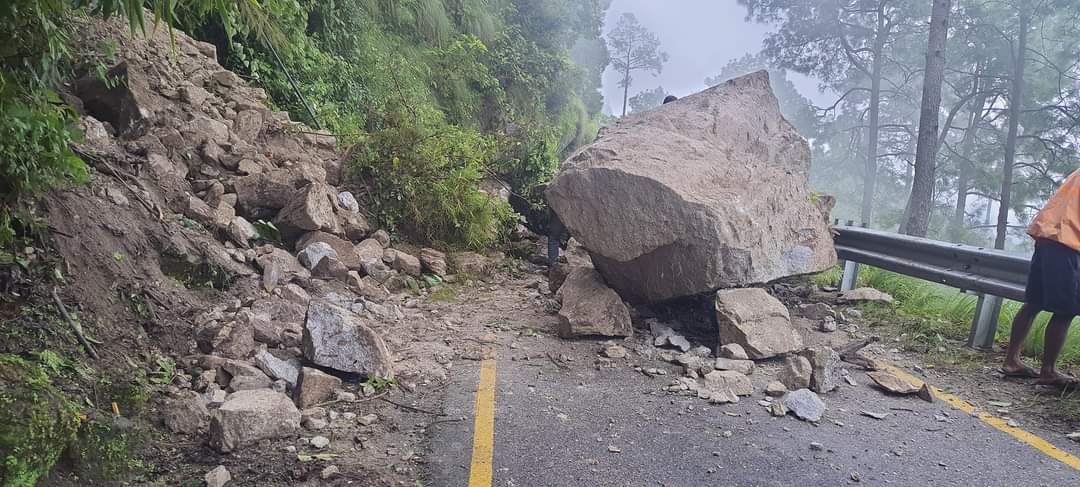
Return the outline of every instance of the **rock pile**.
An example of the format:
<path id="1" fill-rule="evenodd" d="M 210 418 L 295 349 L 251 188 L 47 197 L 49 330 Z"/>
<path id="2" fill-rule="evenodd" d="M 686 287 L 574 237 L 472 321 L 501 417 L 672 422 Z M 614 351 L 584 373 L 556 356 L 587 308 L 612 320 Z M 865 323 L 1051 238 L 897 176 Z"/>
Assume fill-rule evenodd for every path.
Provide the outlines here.
<path id="1" fill-rule="evenodd" d="M 341 178 L 342 162 L 334 137 L 290 120 L 287 113 L 267 109 L 265 91 L 252 87 L 216 62 L 216 47 L 164 29 L 153 30 L 145 40 L 129 40 L 127 28 L 116 21 L 87 25 L 86 38 L 118 39 L 119 63 L 108 72 L 113 84 L 90 74 L 74 83 L 67 99 L 82 116 L 80 125 L 88 137 L 76 148 L 90 160 L 117 168 L 140 187 L 132 193 L 175 234 L 203 234 L 201 250 L 160 258 L 160 267 L 173 266 L 181 274 L 207 268 L 207 274 L 189 277 L 235 285 L 228 303 L 201 311 L 195 318 L 194 351 L 180 362 L 182 370 L 162 408 L 164 424 L 175 433 L 209 435 L 209 444 L 224 454 L 264 440 L 295 435 L 301 429 L 302 411 L 330 400 L 356 400 L 342 378 L 395 377 L 395 359 L 382 335 L 404 315 L 391 296 L 425 273 L 448 278 L 447 255 L 435 249 L 422 249 L 417 256 L 391 246 L 390 236 L 370 224 L 363 207 Z M 461 260 L 477 268 L 493 268 L 487 257 L 472 253 Z M 229 474 L 217 472 L 213 482 L 224 483 Z M 304 423 L 318 426 L 318 417 Z"/>

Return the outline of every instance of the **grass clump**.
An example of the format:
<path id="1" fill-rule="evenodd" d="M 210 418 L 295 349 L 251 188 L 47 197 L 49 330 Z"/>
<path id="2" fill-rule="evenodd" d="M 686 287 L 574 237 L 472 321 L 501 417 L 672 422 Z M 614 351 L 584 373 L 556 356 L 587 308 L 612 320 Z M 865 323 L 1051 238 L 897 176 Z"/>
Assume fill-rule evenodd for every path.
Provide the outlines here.
<path id="1" fill-rule="evenodd" d="M 863 310 L 871 316 L 882 321 L 901 321 L 904 326 L 904 332 L 911 333 L 915 340 L 930 344 L 942 341 L 938 339 L 967 340 L 977 302 L 977 297 L 947 286 L 863 265 L 860 269 L 857 287 L 871 287 L 892 295 L 897 300 L 893 308 L 884 310 L 877 308 Z M 1024 354 L 1031 357 L 1041 357 L 1044 349 L 1045 332 L 1050 317 L 1050 313 L 1039 313 L 1024 344 Z M 1007 344 L 1013 320 L 1021 305 L 1018 301 L 1007 300 L 1003 303 L 995 340 L 1002 345 Z M 1062 365 L 1080 365 L 1080 333 L 1073 332 L 1068 337 L 1058 362 Z M 842 277 L 842 269 L 835 268 L 815 276 L 812 280 L 816 285 L 838 286 Z"/>

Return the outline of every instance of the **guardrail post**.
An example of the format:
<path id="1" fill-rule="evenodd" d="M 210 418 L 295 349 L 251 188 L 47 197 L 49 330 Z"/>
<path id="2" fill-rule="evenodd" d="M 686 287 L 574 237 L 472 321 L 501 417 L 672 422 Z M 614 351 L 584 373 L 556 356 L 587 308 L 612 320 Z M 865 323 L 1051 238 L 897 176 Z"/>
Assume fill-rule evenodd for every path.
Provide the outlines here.
<path id="1" fill-rule="evenodd" d="M 980 294 L 976 308 L 972 326 L 967 343 L 967 346 L 975 348 L 991 348 L 994 342 L 998 323 L 998 319 L 1003 301 L 1001 297 L 988 295 L 984 294 Z"/>
<path id="2" fill-rule="evenodd" d="M 855 288 L 857 285 L 859 270 L 859 263 L 851 261 L 844 261 L 843 266 L 843 275 L 840 288 L 841 292 L 849 291 Z M 846 223 L 847 226 L 853 226 L 854 224 L 853 220 L 848 220 Z"/>

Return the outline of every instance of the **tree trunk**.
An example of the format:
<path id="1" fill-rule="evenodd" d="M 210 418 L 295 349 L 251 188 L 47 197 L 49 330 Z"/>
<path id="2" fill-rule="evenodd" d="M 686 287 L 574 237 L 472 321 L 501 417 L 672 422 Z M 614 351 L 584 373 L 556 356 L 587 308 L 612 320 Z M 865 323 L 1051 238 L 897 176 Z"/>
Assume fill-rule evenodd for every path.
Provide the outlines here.
<path id="1" fill-rule="evenodd" d="M 628 43 L 626 65 L 623 81 L 624 87 L 624 96 L 622 112 L 622 117 L 625 117 L 627 113 L 628 93 L 630 82 L 630 74 L 631 68 L 630 66 L 632 50 L 632 38 Z"/>
<path id="2" fill-rule="evenodd" d="M 1030 14 L 1025 6 L 1021 5 L 1020 9 L 1017 48 L 1013 58 L 1014 69 L 1009 96 L 1009 118 L 1008 133 L 1005 146 L 1005 154 L 1002 168 L 1003 174 L 996 229 L 995 249 L 1004 249 L 1007 235 L 1007 229 L 1013 180 L 1013 174 L 1019 125 L 1019 118 L 1022 112 L 1026 50 L 1028 29 Z"/>
<path id="3" fill-rule="evenodd" d="M 868 142 L 863 178 L 863 193 L 861 211 L 861 223 L 870 227 L 872 222 L 877 169 L 880 107 L 882 70 L 884 61 L 883 54 L 885 41 L 888 35 L 885 31 L 885 3 L 881 2 L 878 7 L 877 18 L 877 25 L 873 47 L 873 53 L 869 115 Z"/>
<path id="4" fill-rule="evenodd" d="M 901 228 L 902 233 L 915 236 L 926 237 L 933 203 L 939 123 L 948 29 L 948 19 L 952 0 L 934 0 L 929 33 L 916 155 L 914 167 L 914 176 L 908 202 L 908 214 Z"/>
<path id="5" fill-rule="evenodd" d="M 970 117 L 961 143 L 960 152 L 961 159 L 958 164 L 957 197 L 953 215 L 949 222 L 948 235 L 949 241 L 959 243 L 962 238 L 965 220 L 968 191 L 970 190 L 974 167 L 970 160 L 974 150 L 974 146 L 986 99 L 986 95 L 975 95 L 970 110 Z M 981 69 L 977 66 L 973 80 L 972 91 L 973 95 L 981 90 L 980 82 Z"/>

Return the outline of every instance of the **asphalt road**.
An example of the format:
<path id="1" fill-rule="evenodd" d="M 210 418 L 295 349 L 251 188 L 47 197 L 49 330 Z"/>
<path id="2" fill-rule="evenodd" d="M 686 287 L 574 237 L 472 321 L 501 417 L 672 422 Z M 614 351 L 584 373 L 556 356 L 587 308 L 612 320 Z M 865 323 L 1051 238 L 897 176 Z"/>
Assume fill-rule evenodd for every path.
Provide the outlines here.
<path id="1" fill-rule="evenodd" d="M 513 487 L 570 486 L 705 486 L 877 485 L 1050 486 L 1080 485 L 1080 472 L 940 401 L 930 404 L 915 398 L 888 397 L 864 385 L 843 387 L 824 397 L 829 410 L 817 426 L 792 417 L 774 418 L 756 402 L 764 397 L 760 393 L 732 405 L 710 405 L 699 399 L 660 391 L 673 377 L 648 377 L 617 360 L 617 366 L 596 368 L 583 357 L 563 368 L 546 358 L 523 360 L 497 359 L 492 486 Z M 473 419 L 480 364 L 471 361 L 455 368 L 454 383 L 444 389 L 443 408 L 450 417 L 468 417 L 467 421 L 441 423 L 431 428 L 426 487 L 468 486 L 473 442 Z M 890 413 L 883 421 L 859 414 L 861 410 Z M 759 391 L 768 377 L 753 377 Z M 862 373 L 853 373 L 857 380 L 869 382 Z M 811 443 L 820 443 L 822 450 L 812 449 Z"/>

